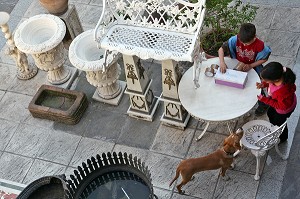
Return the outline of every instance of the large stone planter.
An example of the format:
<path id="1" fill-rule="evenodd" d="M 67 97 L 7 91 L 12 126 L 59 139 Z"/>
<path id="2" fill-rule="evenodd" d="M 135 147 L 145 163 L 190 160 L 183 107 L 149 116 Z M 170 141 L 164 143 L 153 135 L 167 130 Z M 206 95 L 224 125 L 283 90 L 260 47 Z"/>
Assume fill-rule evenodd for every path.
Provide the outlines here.
<path id="1" fill-rule="evenodd" d="M 49 13 L 56 15 L 61 15 L 65 13 L 68 9 L 68 0 L 39 0 L 39 2 L 43 7 L 49 11 Z"/>
<path id="2" fill-rule="evenodd" d="M 78 69 L 86 72 L 87 81 L 93 86 L 97 87 L 96 91 L 93 96 L 93 99 L 103 102 L 115 105 L 119 105 L 118 104 L 121 98 L 124 90 L 126 86 L 125 82 L 119 81 L 118 79 L 120 75 L 121 71 L 120 67 L 117 62 L 119 57 L 119 53 L 115 52 L 110 52 L 105 58 L 105 51 L 98 48 L 97 44 L 94 40 L 93 34 L 93 30 L 89 30 L 82 33 L 75 38 L 72 42 L 69 48 L 69 58 L 71 63 Z"/>
<path id="3" fill-rule="evenodd" d="M 64 37 L 66 32 L 66 28 L 64 22 L 60 18 L 53 15 L 47 14 L 41 14 L 30 18 L 24 21 L 17 29 L 14 36 L 16 46 L 23 52 L 26 53 L 31 54 L 35 61 L 36 66 L 40 69 L 48 72 L 47 79 L 50 83 L 55 85 L 62 84 L 66 82 L 70 79 L 71 75 L 71 70 L 63 66 L 65 59 L 65 54 L 64 47 L 62 41 Z"/>

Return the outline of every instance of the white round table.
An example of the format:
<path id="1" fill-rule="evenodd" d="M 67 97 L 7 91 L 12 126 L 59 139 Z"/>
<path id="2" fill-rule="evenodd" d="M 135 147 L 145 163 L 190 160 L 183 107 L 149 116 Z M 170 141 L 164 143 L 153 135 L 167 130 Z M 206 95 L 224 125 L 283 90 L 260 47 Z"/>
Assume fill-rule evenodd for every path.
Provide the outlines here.
<path id="1" fill-rule="evenodd" d="M 256 82 L 260 82 L 260 78 L 253 68 L 248 73 L 248 79 L 244 89 L 235 88 L 223 85 L 215 84 L 214 77 L 207 77 L 204 73 L 205 69 L 212 64 L 219 64 L 219 58 L 217 57 L 202 62 L 199 80 L 200 87 L 196 89 L 193 82 L 193 68 L 191 68 L 185 72 L 179 84 L 178 91 L 180 100 L 183 106 L 191 115 L 197 119 L 207 122 L 207 123 L 203 131 L 197 140 L 201 139 L 201 138 L 206 131 L 209 125 L 209 122 L 227 122 L 244 115 L 254 107 L 257 101 L 257 97 L 260 93 L 260 89 L 256 89 Z M 239 61 L 225 57 L 225 62 L 229 68 L 234 68 Z"/>

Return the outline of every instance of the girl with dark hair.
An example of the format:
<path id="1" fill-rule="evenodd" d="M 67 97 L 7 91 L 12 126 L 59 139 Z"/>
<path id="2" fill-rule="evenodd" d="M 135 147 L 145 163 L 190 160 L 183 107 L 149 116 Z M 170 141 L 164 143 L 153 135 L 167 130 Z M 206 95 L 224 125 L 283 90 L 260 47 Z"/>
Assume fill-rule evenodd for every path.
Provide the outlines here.
<path id="1" fill-rule="evenodd" d="M 261 78 L 263 83 L 256 83 L 257 88 L 259 89 L 263 88 L 267 88 L 268 96 L 259 95 L 258 100 L 270 106 L 267 112 L 267 115 L 271 124 L 279 126 L 283 124 L 286 120 L 292 114 L 295 109 L 297 102 L 296 93 L 295 95 L 296 87 L 295 82 L 296 76 L 290 68 L 284 67 L 278 62 L 270 62 L 264 67 L 260 73 Z M 288 127 L 286 126 L 283 132 L 280 137 L 280 143 L 285 142 L 288 138 Z"/>

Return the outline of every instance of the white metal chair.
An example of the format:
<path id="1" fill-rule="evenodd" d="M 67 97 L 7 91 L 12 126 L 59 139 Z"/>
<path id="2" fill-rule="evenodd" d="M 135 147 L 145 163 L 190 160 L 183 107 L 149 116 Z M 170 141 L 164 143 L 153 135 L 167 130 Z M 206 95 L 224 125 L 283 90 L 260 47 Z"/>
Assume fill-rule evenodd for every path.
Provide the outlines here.
<path id="1" fill-rule="evenodd" d="M 265 155 L 267 151 L 275 146 L 276 151 L 280 157 L 284 160 L 288 158 L 288 155 L 284 156 L 279 150 L 278 148 L 278 144 L 280 141 L 279 137 L 284 129 L 287 123 L 287 121 L 279 127 L 277 126 L 272 125 L 270 122 L 262 120 L 253 120 L 243 125 L 244 134 L 241 140 L 241 144 L 245 147 L 251 150 L 251 153 L 256 156 L 257 163 L 256 168 L 256 173 L 254 177 L 255 181 L 260 179 L 259 171 L 260 173 L 260 161 L 261 157 Z"/>

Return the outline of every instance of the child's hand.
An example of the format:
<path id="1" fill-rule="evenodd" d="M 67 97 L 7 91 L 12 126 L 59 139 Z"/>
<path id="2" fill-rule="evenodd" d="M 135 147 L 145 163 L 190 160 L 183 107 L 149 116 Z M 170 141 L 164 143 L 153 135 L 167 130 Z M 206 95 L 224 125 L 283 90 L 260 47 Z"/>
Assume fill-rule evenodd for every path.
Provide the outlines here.
<path id="1" fill-rule="evenodd" d="M 220 63 L 220 71 L 221 73 L 225 73 L 227 68 L 227 65 L 224 63 Z"/>
<path id="2" fill-rule="evenodd" d="M 252 69 L 252 68 L 250 64 L 246 64 L 244 65 L 242 70 L 244 71 L 242 72 L 247 72 Z"/>
<path id="3" fill-rule="evenodd" d="M 263 84 L 258 82 L 256 82 L 256 88 L 259 89 L 264 88 Z"/>
<path id="4" fill-rule="evenodd" d="M 260 100 L 263 98 L 263 94 L 262 96 L 261 94 L 257 96 L 257 99 Z"/>

